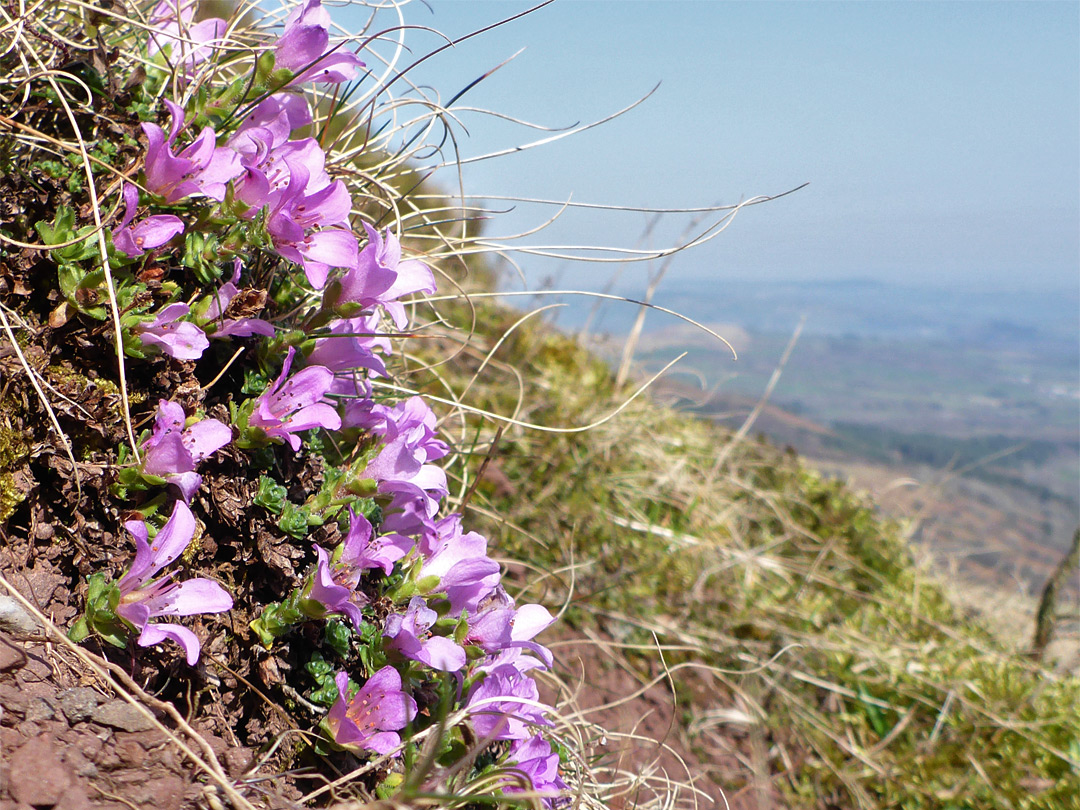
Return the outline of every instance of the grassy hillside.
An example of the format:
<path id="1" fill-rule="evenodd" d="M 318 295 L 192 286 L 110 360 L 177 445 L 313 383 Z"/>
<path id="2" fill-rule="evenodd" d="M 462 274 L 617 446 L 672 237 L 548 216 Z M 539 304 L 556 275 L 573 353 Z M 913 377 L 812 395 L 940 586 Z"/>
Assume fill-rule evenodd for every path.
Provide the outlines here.
<path id="1" fill-rule="evenodd" d="M 517 424 L 488 420 L 473 412 L 448 425 L 473 451 L 459 475 L 469 510 L 505 554 L 528 563 L 531 597 L 566 606 L 564 619 L 581 635 L 602 641 L 605 661 L 674 690 L 678 742 L 697 759 L 699 774 L 742 806 L 899 808 L 1080 808 L 1080 680 L 1055 675 L 999 645 L 983 627 L 954 607 L 942 586 L 914 564 L 898 528 L 840 483 L 825 479 L 793 456 L 637 398 L 614 417 L 581 433 L 538 430 L 521 423 L 568 429 L 602 421 L 633 393 L 615 390 L 608 368 L 573 342 L 519 313 L 476 299 L 446 315 L 468 350 L 426 374 L 428 389 L 477 411 L 516 415 Z M 428 347 L 446 357 L 447 346 L 433 340 Z"/>

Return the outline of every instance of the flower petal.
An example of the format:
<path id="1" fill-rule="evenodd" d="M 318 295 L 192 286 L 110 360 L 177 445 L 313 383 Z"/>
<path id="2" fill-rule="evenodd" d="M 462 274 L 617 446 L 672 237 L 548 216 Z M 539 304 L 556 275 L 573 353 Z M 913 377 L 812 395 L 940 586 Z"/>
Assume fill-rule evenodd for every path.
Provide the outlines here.
<path id="1" fill-rule="evenodd" d="M 309 236 L 310 241 L 305 240 L 298 248 L 305 258 L 326 264 L 332 267 L 352 268 L 356 263 L 358 256 L 358 244 L 355 236 L 349 231 L 334 228 L 317 232 Z"/>
<path id="2" fill-rule="evenodd" d="M 149 442 L 146 444 L 142 470 L 147 474 L 163 477 L 192 471 L 195 466 L 190 452 L 185 446 L 180 431 L 170 431 L 162 434 L 152 446 Z"/>
<path id="3" fill-rule="evenodd" d="M 144 249 L 151 249 L 159 247 L 167 243 L 174 237 L 184 232 L 185 227 L 183 221 L 173 215 L 153 215 L 134 225 L 131 229 L 132 237 L 137 248 Z"/>
<path id="4" fill-rule="evenodd" d="M 152 563 L 150 575 L 155 574 L 180 556 L 193 539 L 196 527 L 196 521 L 189 507 L 182 502 L 177 501 L 170 518 L 150 543 L 150 548 Z"/>
<path id="5" fill-rule="evenodd" d="M 151 617 L 172 617 L 225 612 L 233 608 L 233 598 L 222 586 L 215 581 L 203 578 L 195 578 L 174 585 L 148 599 L 143 603 L 149 608 Z"/>
<path id="6" fill-rule="evenodd" d="M 190 322 L 179 322 L 142 330 L 138 335 L 144 345 L 158 347 L 161 352 L 178 360 L 198 360 L 209 346 L 209 341 L 202 329 Z"/>
<path id="7" fill-rule="evenodd" d="M 179 625 L 150 623 L 145 625 L 138 640 L 138 644 L 145 647 L 155 645 L 169 639 L 175 641 L 184 649 L 187 663 L 192 666 L 196 664 L 199 657 L 201 646 L 197 636 L 189 629 Z"/>
<path id="8" fill-rule="evenodd" d="M 341 426 L 341 419 L 335 408 L 326 404 L 319 403 L 302 408 L 282 423 L 282 428 L 294 432 L 318 428 L 324 428 L 330 430 L 338 430 Z"/>
<path id="9" fill-rule="evenodd" d="M 554 618 L 547 609 L 540 605 L 528 604 L 517 609 L 515 613 L 510 637 L 515 641 L 526 641 L 532 638 L 554 622 Z"/>
<path id="10" fill-rule="evenodd" d="M 128 183 L 124 183 L 122 193 L 125 205 L 125 213 L 118 229 L 126 228 L 134 218 L 138 204 L 139 198 L 139 193 L 137 188 L 132 184 Z"/>
<path id="11" fill-rule="evenodd" d="M 232 441 L 232 428 L 215 419 L 205 419 L 192 425 L 183 432 L 183 443 L 190 452 L 195 462 L 200 462 Z"/>
<path id="12" fill-rule="evenodd" d="M 450 639 L 438 636 L 433 636 L 423 641 L 421 652 L 416 656 L 416 660 L 425 663 L 434 669 L 447 672 L 455 672 L 460 670 L 466 665 L 466 654 L 464 649 Z"/>
<path id="13" fill-rule="evenodd" d="M 176 486 L 180 491 L 184 503 L 189 504 L 201 485 L 202 481 L 202 476 L 193 471 L 187 471 L 182 473 L 164 476 L 169 484 Z"/>

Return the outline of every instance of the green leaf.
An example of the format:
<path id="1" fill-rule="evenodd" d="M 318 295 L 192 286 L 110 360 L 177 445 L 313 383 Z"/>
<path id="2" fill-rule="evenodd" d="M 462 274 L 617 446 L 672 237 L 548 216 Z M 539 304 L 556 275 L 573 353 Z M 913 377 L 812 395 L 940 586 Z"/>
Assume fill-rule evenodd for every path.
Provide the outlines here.
<path id="1" fill-rule="evenodd" d="M 70 206 L 59 206 L 52 224 L 41 221 L 35 223 L 34 226 L 45 244 L 52 245 L 63 243 L 71 240 L 75 236 L 74 232 L 75 212 Z"/>
<path id="2" fill-rule="evenodd" d="M 287 534 L 297 539 L 302 539 L 307 535 L 309 527 L 309 511 L 304 507 L 298 507 L 287 501 L 283 506 L 282 512 L 277 524 L 280 529 Z"/>
<path id="3" fill-rule="evenodd" d="M 306 616 L 300 609 L 300 592 L 297 588 L 284 603 L 275 602 L 265 606 L 259 618 L 252 621 L 249 625 L 259 638 L 262 644 L 268 649 L 272 647 L 274 641 L 287 633 L 292 626 L 306 620 Z"/>
<path id="4" fill-rule="evenodd" d="M 78 643 L 87 638 L 90 634 L 90 630 L 86 616 L 84 615 L 77 620 L 72 626 L 68 632 L 68 636 L 71 641 Z"/>
<path id="5" fill-rule="evenodd" d="M 416 590 L 422 594 L 427 594 L 433 592 L 441 584 L 441 578 L 435 574 L 420 578 L 416 583 Z"/>
<path id="6" fill-rule="evenodd" d="M 337 655 L 343 659 L 348 659 L 349 655 L 352 631 L 348 624 L 338 620 L 331 620 L 327 622 L 324 631 L 324 637 L 327 644 Z"/>
<path id="7" fill-rule="evenodd" d="M 99 572 L 88 576 L 88 606 L 98 606 L 115 608 L 119 603 L 119 590 L 113 582 L 103 573 Z"/>
<path id="8" fill-rule="evenodd" d="M 58 278 L 60 290 L 68 300 L 74 302 L 76 290 L 83 278 L 84 274 L 80 267 L 68 264 L 60 264 L 58 268 Z"/>
<path id="9" fill-rule="evenodd" d="M 241 387 L 241 393 L 251 396 L 263 393 L 269 385 L 269 379 L 257 369 L 251 368 L 245 369 L 244 381 Z"/>
<path id="10" fill-rule="evenodd" d="M 314 651 L 311 658 L 305 665 L 305 669 L 312 677 L 321 682 L 323 678 L 334 670 L 333 665 L 325 660 L 321 653 Z"/>
<path id="11" fill-rule="evenodd" d="M 256 63 L 254 82 L 255 89 L 258 94 L 262 94 L 266 92 L 270 89 L 270 79 L 271 75 L 274 71 L 275 59 L 275 53 L 271 50 L 267 50 L 260 55 Z"/>
<path id="12" fill-rule="evenodd" d="M 258 483 L 258 489 L 254 499 L 254 503 L 277 515 L 281 514 L 287 503 L 287 491 L 285 487 L 267 476 L 260 476 Z"/>
<path id="13" fill-rule="evenodd" d="M 127 635 L 123 630 L 121 626 L 104 626 L 106 627 L 96 626 L 97 634 L 105 641 L 115 647 L 122 649 L 126 648 L 127 644 Z"/>
<path id="14" fill-rule="evenodd" d="M 65 239 L 60 241 L 67 241 L 77 238 L 81 240 L 75 243 L 52 251 L 53 255 L 58 261 L 71 262 L 79 262 L 94 258 L 100 254 L 97 240 L 90 237 L 94 230 L 94 226 L 85 226 L 69 236 Z"/>
<path id="15" fill-rule="evenodd" d="M 396 772 L 391 772 L 376 788 L 376 794 L 380 799 L 387 800 L 394 796 L 404 781 L 404 774 Z"/>

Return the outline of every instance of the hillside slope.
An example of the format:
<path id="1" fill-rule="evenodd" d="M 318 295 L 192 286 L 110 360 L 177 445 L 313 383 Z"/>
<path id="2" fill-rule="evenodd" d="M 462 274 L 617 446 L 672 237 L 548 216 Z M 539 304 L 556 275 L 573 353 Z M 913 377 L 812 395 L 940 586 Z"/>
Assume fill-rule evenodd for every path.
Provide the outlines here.
<path id="1" fill-rule="evenodd" d="M 667 688 L 675 722 L 666 739 L 689 753 L 698 787 L 741 806 L 908 808 L 1080 808 L 1080 679 L 1058 676 L 1003 648 L 983 627 L 952 604 L 941 586 L 915 565 L 896 525 L 879 518 L 873 505 L 789 455 L 638 397 L 613 418 L 582 432 L 551 432 L 522 424 L 569 428 L 601 422 L 633 393 L 615 390 L 608 367 L 575 343 L 537 322 L 478 298 L 450 313 L 450 342 L 470 345 L 450 363 L 426 372 L 428 389 L 465 406 L 447 426 L 472 452 L 459 481 L 470 511 L 505 554 L 522 562 L 534 589 L 528 595 L 564 609 L 575 650 L 591 638 L 601 652 L 576 660 L 582 671 L 564 673 L 568 682 L 605 683 L 613 671 L 634 676 L 646 696 Z M 475 411 L 515 415 L 516 424 L 483 420 Z"/>

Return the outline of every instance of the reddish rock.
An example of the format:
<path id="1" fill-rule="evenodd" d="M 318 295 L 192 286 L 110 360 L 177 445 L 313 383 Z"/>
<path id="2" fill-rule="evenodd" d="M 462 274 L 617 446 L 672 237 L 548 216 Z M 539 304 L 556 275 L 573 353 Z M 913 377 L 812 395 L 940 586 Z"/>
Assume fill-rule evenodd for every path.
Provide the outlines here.
<path id="1" fill-rule="evenodd" d="M 11 756 L 9 776 L 9 792 L 16 800 L 30 805 L 50 807 L 57 804 L 74 781 L 74 777 L 63 763 L 49 736 L 42 736 L 29 740 Z"/>
<path id="2" fill-rule="evenodd" d="M 130 732 L 146 731 L 154 729 L 153 722 L 137 708 L 121 699 L 113 699 L 94 709 L 90 715 L 91 719 L 98 724 Z"/>
<path id="3" fill-rule="evenodd" d="M 0 683 L 0 705 L 4 710 L 4 725 L 13 724 L 12 715 L 17 715 L 20 719 L 25 716 L 29 700 L 23 691 L 9 683 Z"/>
<path id="4" fill-rule="evenodd" d="M 53 810 L 92 810 L 92 806 L 86 790 L 80 782 L 76 781 L 65 792 Z"/>
<path id="5" fill-rule="evenodd" d="M 117 741 L 115 751 L 116 755 L 121 764 L 126 767 L 139 768 L 146 762 L 147 756 L 146 750 L 135 740 L 127 739 Z"/>
<path id="6" fill-rule="evenodd" d="M 155 778 L 148 778 L 144 770 L 120 772 L 113 777 L 126 786 L 119 792 L 140 807 L 153 808 L 157 810 L 180 810 L 185 792 L 185 783 L 179 776 L 167 775 Z"/>
<path id="7" fill-rule="evenodd" d="M 19 683 L 29 689 L 33 689 L 37 684 L 44 684 L 48 689 L 50 694 L 56 690 L 49 682 L 52 676 L 52 670 L 45 657 L 45 651 L 41 645 L 28 645 L 23 647 L 27 659 L 23 666 L 16 673 L 16 677 Z"/>
<path id="8" fill-rule="evenodd" d="M 62 757 L 64 763 L 69 766 L 76 776 L 93 776 L 97 774 L 98 770 L 95 764 L 75 745 L 64 745 Z"/>
<path id="9" fill-rule="evenodd" d="M 115 739 L 118 744 L 124 741 L 130 741 L 139 745 L 144 749 L 148 751 L 158 748 L 167 742 L 165 735 L 155 729 L 153 730 L 138 732 L 125 732 L 117 731 L 115 734 Z"/>
<path id="10" fill-rule="evenodd" d="M 27 659 L 19 646 L 13 642 L 4 634 L 0 634 L 0 672 L 18 669 L 26 663 Z"/>
<path id="11" fill-rule="evenodd" d="M 100 755 L 104 745 L 104 741 L 97 734 L 87 733 L 80 733 L 72 744 L 88 759 L 95 762 Z"/>
<path id="12" fill-rule="evenodd" d="M 25 740 L 16 728 L 10 727 L 0 728 L 0 752 L 10 752 L 22 745 Z"/>
<path id="13" fill-rule="evenodd" d="M 238 778 L 250 767 L 254 760 L 254 754 L 250 749 L 242 747 L 232 747 L 227 750 L 224 755 L 224 765 L 229 775 L 234 778 Z"/>

